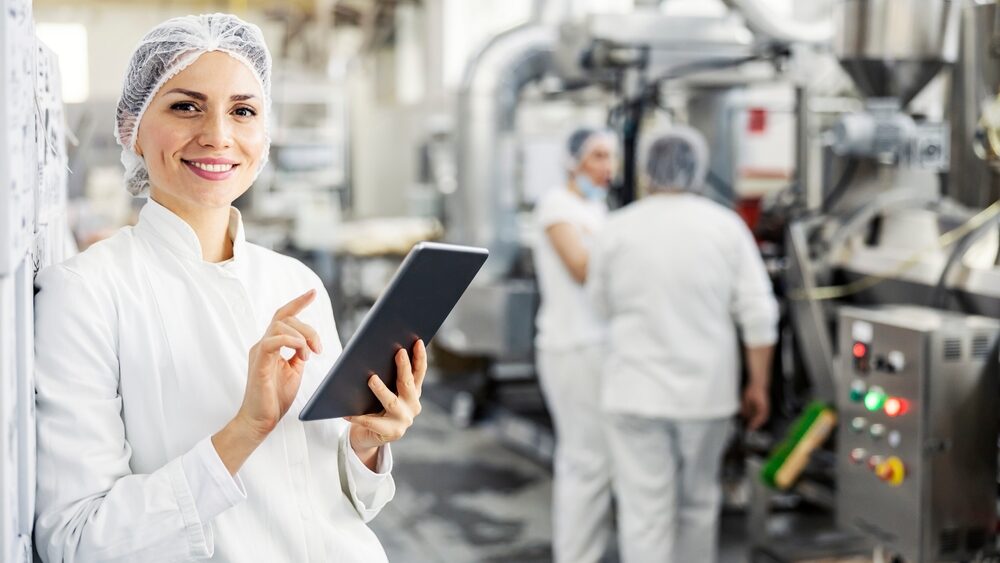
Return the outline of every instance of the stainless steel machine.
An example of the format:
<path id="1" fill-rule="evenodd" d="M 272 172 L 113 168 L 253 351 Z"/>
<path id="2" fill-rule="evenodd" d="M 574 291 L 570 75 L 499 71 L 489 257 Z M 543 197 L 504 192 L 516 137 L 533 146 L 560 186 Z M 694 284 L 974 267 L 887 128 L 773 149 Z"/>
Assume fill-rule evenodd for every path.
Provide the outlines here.
<path id="1" fill-rule="evenodd" d="M 837 454 L 838 519 L 842 528 L 867 535 L 914 563 L 973 559 L 992 541 L 996 524 L 997 439 L 1000 428 L 1000 378 L 997 346 L 1000 320 L 917 307 L 898 306 L 876 309 L 843 308 L 840 315 L 839 347 L 842 352 L 837 367 L 839 430 Z"/>
<path id="2" fill-rule="evenodd" d="M 1000 195 L 996 164 L 1000 121 L 992 119 L 998 92 L 1000 29 L 996 2 L 981 0 L 841 0 L 835 4 L 833 52 L 860 94 L 863 109 L 821 116 L 807 98 L 799 109 L 800 125 L 819 134 L 802 135 L 803 153 L 822 157 L 798 162 L 802 207 L 785 211 L 786 286 L 793 344 L 810 383 L 808 395 L 838 406 L 840 423 L 832 471 L 818 462 L 818 476 L 832 475 L 827 486 L 821 478 L 808 484 L 829 490 L 840 529 L 868 539 L 909 562 L 967 560 L 996 553 L 998 393 L 997 333 L 1000 326 L 1000 281 L 997 201 Z M 821 118 L 827 126 L 811 129 L 807 126 Z M 920 96 L 937 77 L 937 89 Z M 822 174 L 809 174 L 810 167 L 822 168 Z"/>

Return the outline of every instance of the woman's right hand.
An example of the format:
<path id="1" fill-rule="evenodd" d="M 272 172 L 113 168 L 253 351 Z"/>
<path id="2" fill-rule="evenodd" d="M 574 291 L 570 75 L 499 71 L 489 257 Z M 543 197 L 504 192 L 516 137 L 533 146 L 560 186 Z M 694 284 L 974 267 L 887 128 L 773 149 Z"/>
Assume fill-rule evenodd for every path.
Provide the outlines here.
<path id="1" fill-rule="evenodd" d="M 246 387 L 242 404 L 236 416 L 225 428 L 213 436 L 213 444 L 231 474 L 235 474 L 256 447 L 268 436 L 288 410 L 298 392 L 305 364 L 309 360 L 311 352 L 322 353 L 322 346 L 318 333 L 310 326 L 295 317 L 316 298 L 316 290 L 310 290 L 278 309 L 262 338 L 249 350 L 249 364 Z M 293 355 L 287 359 L 280 353 L 284 347 L 294 351 Z"/>
<path id="2" fill-rule="evenodd" d="M 311 290 L 278 309 L 261 340 L 249 350 L 249 367 L 244 399 L 238 415 L 262 439 L 272 431 L 288 410 L 298 391 L 305 364 L 309 360 L 311 352 L 321 353 L 322 347 L 318 333 L 310 326 L 295 317 L 316 298 L 316 290 Z M 294 353 L 288 360 L 280 353 L 283 348 L 293 349 Z"/>

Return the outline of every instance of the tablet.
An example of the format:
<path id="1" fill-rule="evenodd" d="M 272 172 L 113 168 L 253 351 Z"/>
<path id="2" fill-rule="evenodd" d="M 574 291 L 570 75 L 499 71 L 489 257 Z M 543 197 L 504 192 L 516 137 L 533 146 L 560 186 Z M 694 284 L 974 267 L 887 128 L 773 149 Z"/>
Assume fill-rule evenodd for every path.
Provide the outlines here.
<path id="1" fill-rule="evenodd" d="M 425 242 L 416 245 L 406 257 L 387 287 L 364 319 L 338 359 L 300 413 L 299 420 L 317 420 L 381 412 L 383 407 L 366 382 L 376 373 L 390 389 L 396 392 L 395 354 L 402 347 L 412 352 L 412 346 L 419 338 L 428 344 L 486 261 L 488 254 L 487 249 Z"/>

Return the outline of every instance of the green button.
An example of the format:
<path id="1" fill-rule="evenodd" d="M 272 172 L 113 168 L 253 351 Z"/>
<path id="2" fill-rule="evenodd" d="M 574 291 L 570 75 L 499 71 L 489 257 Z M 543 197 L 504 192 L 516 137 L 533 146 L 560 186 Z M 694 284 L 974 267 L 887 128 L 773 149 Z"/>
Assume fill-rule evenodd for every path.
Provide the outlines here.
<path id="1" fill-rule="evenodd" d="M 859 380 L 855 380 L 850 387 L 849 395 L 851 402 L 861 402 L 865 398 L 866 394 L 866 388 L 865 383 Z"/>
<path id="2" fill-rule="evenodd" d="M 872 387 L 864 397 L 864 404 L 867 409 L 872 412 L 880 410 L 883 406 L 886 399 L 886 395 L 883 389 L 879 387 Z"/>

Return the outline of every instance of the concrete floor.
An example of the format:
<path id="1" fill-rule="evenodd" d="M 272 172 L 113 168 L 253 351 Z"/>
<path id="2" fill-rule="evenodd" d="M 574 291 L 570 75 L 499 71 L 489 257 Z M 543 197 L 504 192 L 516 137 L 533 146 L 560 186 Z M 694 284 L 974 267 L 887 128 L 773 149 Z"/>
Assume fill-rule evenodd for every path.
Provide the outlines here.
<path id="1" fill-rule="evenodd" d="M 468 429 L 460 429 L 452 423 L 443 401 L 424 400 L 425 409 L 415 425 L 401 441 L 393 445 L 397 490 L 396 497 L 371 524 L 393 563 L 472 562 L 501 562 L 538 563 L 551 561 L 551 508 L 552 480 L 551 471 L 544 463 L 518 452 L 502 443 L 498 423 L 489 419 Z M 723 517 L 720 563 L 738 563 L 746 560 L 743 516 L 736 514 Z M 617 562 L 617 553 L 609 553 L 605 561 Z"/>

